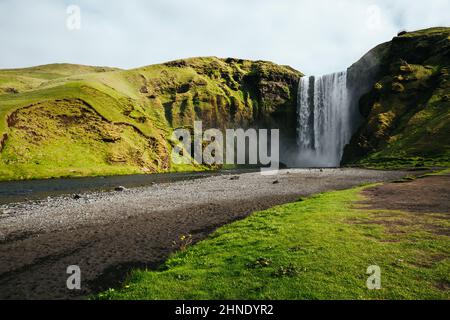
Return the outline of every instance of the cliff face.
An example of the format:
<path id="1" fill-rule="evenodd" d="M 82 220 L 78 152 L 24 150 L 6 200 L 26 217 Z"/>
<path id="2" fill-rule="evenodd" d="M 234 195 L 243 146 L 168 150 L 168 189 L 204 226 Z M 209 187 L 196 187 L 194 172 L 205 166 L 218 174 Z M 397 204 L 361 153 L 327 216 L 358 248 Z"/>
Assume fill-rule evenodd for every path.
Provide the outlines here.
<path id="1" fill-rule="evenodd" d="M 354 164 L 378 167 L 391 167 L 437 165 L 448 165 L 450 152 L 450 28 L 434 28 L 425 30 L 403 34 L 394 38 L 391 42 L 380 45 L 348 70 L 355 77 L 353 83 L 368 83 L 368 89 L 359 101 L 359 109 L 364 118 L 360 127 L 345 150 L 342 164 Z"/>
<path id="2" fill-rule="evenodd" d="M 180 81 L 169 76 L 169 83 L 162 86 L 158 83 L 155 84 L 152 80 L 146 82 L 149 87 L 143 90 L 148 90 L 150 99 L 156 99 L 163 104 L 166 116 L 171 127 L 191 126 L 193 119 L 202 120 L 205 126 L 213 128 L 259 126 L 267 128 L 280 128 L 286 136 L 295 135 L 296 124 L 295 120 L 297 87 L 301 73 L 289 67 L 277 65 L 269 62 L 239 60 L 239 59 L 196 58 L 166 63 L 164 66 L 183 72 L 190 70 L 195 71 L 195 77 L 187 81 Z"/>
<path id="3" fill-rule="evenodd" d="M 173 143 L 170 138 L 174 128 L 192 128 L 194 120 L 202 120 L 205 128 L 219 128 L 250 127 L 279 128 L 284 142 L 288 144 L 290 139 L 295 139 L 297 86 L 301 73 L 291 68 L 267 62 L 209 57 L 181 60 L 129 70 L 61 64 L 14 70 L 0 70 L 0 134 L 1 138 L 0 157 L 0 179 L 17 179 L 114 174 L 141 173 L 202 169 L 200 165 L 185 166 L 173 165 L 169 158 Z"/>

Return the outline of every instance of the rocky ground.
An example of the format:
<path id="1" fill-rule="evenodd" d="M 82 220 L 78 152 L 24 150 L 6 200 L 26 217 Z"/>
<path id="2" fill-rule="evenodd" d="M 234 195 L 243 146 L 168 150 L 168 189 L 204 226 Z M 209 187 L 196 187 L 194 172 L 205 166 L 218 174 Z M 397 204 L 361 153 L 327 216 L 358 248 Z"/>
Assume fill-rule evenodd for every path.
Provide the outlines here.
<path id="1" fill-rule="evenodd" d="M 244 217 L 252 212 L 295 200 L 299 198 L 324 191 L 348 188 L 362 184 L 394 180 L 411 173 L 400 171 L 380 171 L 357 169 L 295 169 L 282 171 L 276 176 L 263 176 L 258 173 L 216 176 L 202 179 L 154 185 L 121 191 L 64 196 L 35 201 L 0 206 L 0 299 L 84 298 L 91 293 L 118 284 L 132 267 L 155 268 L 180 246 L 180 236 L 191 234 L 194 242 L 204 238 L 218 227 Z M 82 276 L 82 288 L 79 292 L 66 290 L 66 270 L 69 265 L 80 265 Z"/>

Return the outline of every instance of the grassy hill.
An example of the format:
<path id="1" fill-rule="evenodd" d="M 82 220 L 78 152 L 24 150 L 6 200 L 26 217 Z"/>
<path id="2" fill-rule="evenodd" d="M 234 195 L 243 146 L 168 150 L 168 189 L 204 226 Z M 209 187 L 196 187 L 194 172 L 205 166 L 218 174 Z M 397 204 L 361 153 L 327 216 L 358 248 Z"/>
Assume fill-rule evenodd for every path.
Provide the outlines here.
<path id="1" fill-rule="evenodd" d="M 195 119 L 203 120 L 205 127 L 246 126 L 250 125 L 279 126 L 283 123 L 283 133 L 288 136 L 295 132 L 295 107 L 298 79 L 303 74 L 290 68 L 267 62 L 209 57 L 182 60 L 130 70 L 63 64 L 56 64 L 23 69 L 0 70 L 0 180 L 96 175 L 143 173 L 205 169 L 198 165 L 183 166 L 170 164 L 169 157 L 173 142 L 169 139 L 174 128 L 183 127 L 191 128 Z"/>
<path id="2" fill-rule="evenodd" d="M 419 31 L 401 34 L 389 42 L 375 48 L 369 55 L 372 65 L 377 64 L 379 68 L 369 91 L 360 100 L 360 110 L 365 119 L 362 125 L 345 151 L 343 163 L 349 165 L 359 165 L 373 167 L 399 167 L 414 166 L 418 167 L 438 165 L 443 166 L 450 166 L 450 28 L 433 28 Z"/>
<path id="3" fill-rule="evenodd" d="M 51 65 L 46 65 L 27 68 L 15 69 L 0 70 L 0 94 L 17 93 L 33 89 L 35 89 L 49 81 L 66 78 L 71 76 L 80 75 L 91 73 L 99 73 L 117 70 L 119 69 L 104 67 L 97 67 L 69 64 L 49 64 Z"/>

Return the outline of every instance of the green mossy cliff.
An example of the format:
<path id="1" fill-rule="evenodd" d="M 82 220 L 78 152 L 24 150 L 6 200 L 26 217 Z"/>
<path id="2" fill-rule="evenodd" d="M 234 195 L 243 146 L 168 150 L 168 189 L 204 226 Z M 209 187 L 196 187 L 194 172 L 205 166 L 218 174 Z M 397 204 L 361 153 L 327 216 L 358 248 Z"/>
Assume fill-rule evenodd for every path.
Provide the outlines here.
<path id="1" fill-rule="evenodd" d="M 203 120 L 204 128 L 249 127 L 280 128 L 283 141 L 288 144 L 290 139 L 295 139 L 297 86 L 301 73 L 289 67 L 277 65 L 270 62 L 208 57 L 181 60 L 130 70 L 63 64 L 56 64 L 23 69 L 0 70 L 0 180 L 23 179 L 75 176 L 144 173 L 188 170 L 201 170 L 206 168 L 196 164 L 183 166 L 171 164 L 170 155 L 173 143 L 170 138 L 174 128 L 192 128 L 194 120 Z"/>
<path id="2" fill-rule="evenodd" d="M 393 38 L 391 42 L 380 45 L 370 52 L 359 62 L 349 68 L 349 78 L 351 83 L 368 83 L 368 90 L 359 101 L 359 108 L 364 119 L 358 131 L 345 149 L 343 160 L 344 165 L 359 165 L 373 167 L 399 167 L 446 166 L 450 165 L 450 28 L 433 28 L 414 32 L 408 32 Z"/>

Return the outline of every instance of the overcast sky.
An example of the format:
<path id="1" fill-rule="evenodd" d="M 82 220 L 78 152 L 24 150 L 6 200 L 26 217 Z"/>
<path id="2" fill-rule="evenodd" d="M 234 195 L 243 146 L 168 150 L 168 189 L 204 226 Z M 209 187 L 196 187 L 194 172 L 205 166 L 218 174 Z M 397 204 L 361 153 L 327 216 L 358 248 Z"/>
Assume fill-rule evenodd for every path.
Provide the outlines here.
<path id="1" fill-rule="evenodd" d="M 318 75 L 343 70 L 376 45 L 389 40 L 401 29 L 412 30 L 435 26 L 450 26 L 450 1 L 446 0 L 302 0 L 126 0 L 121 1 L 103 0 L 74 0 L 70 1 L 44 0 L 0 0 L 0 68 L 20 67 L 60 62 L 132 68 L 191 56 L 214 56 L 269 60 L 281 64 L 287 64 L 309 75 L 314 74 Z M 68 9 L 71 4 L 79 7 L 81 20 L 77 30 L 77 11 Z"/>

